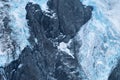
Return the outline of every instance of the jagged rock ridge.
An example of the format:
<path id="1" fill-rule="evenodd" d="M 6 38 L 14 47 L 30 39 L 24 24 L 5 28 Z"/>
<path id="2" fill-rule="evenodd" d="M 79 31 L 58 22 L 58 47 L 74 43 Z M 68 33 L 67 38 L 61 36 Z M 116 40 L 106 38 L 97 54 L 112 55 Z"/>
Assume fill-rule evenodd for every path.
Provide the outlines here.
<path id="1" fill-rule="evenodd" d="M 78 65 L 78 60 L 76 56 L 77 53 L 77 49 L 81 46 L 75 42 L 74 38 L 77 33 L 82 26 L 83 25 L 91 18 L 92 12 L 92 7 L 88 6 L 87 7 L 83 5 L 82 4 L 79 0 L 49 0 L 48 2 L 49 12 L 43 12 L 38 4 L 28 3 L 25 8 L 27 12 L 26 17 L 27 21 L 28 19 L 28 24 L 30 31 L 30 39 L 29 37 L 30 46 L 27 46 L 22 52 L 18 60 L 14 61 L 9 65 L 4 68 L 6 76 L 7 79 L 10 80 L 81 80 L 80 69 L 81 68 L 79 64 Z M 74 47 L 73 52 L 76 52 L 76 54 L 74 54 L 75 58 L 73 58 L 64 52 L 61 51 L 57 49 L 58 44 L 61 42 L 67 42 L 71 39 L 73 39 L 73 41 L 72 47 Z M 55 15 L 55 16 L 51 18 L 51 15 Z M 1 79 L 2 80 L 2 76 Z"/>

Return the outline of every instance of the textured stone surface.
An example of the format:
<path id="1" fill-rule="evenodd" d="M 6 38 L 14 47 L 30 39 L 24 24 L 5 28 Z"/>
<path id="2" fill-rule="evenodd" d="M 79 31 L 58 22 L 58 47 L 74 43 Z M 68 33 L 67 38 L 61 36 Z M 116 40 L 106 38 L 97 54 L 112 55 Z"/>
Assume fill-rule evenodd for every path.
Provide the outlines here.
<path id="1" fill-rule="evenodd" d="M 108 79 L 109 80 L 120 80 L 120 59 L 117 65 L 113 70 L 112 72 L 111 70 L 111 73 Z"/>
<path id="2" fill-rule="evenodd" d="M 78 63 L 76 55 L 78 50 L 77 50 L 80 46 L 81 45 L 77 44 L 75 40 L 73 40 L 74 42 L 72 43 L 70 48 L 74 53 L 75 58 L 73 58 L 64 52 L 58 50 L 57 47 L 60 42 L 67 42 L 74 37 L 79 30 L 81 26 L 87 22 L 91 17 L 92 7 L 84 7 L 84 5 L 77 0 L 49 0 L 48 3 L 49 8 L 49 12 L 43 12 L 39 6 L 38 4 L 28 3 L 25 8 L 27 12 L 26 17 L 27 21 L 28 19 L 28 24 L 30 31 L 31 36 L 29 37 L 30 46 L 28 46 L 23 50 L 21 55 L 20 55 L 19 59 L 13 62 L 9 65 L 4 68 L 5 69 L 5 73 L 8 80 L 81 80 L 80 71 L 80 66 Z M 55 15 L 52 19 L 51 17 L 54 13 Z"/>

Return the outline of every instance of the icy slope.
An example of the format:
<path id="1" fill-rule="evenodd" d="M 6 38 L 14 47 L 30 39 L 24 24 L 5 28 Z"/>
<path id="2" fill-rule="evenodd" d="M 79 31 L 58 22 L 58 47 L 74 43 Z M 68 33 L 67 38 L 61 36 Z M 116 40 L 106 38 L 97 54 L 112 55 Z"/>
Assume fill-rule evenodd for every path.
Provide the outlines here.
<path id="1" fill-rule="evenodd" d="M 14 51 L 14 46 L 12 44 L 13 41 L 11 39 L 9 30 L 7 26 L 8 24 L 9 19 L 8 18 L 8 10 L 9 12 L 8 8 L 7 4 L 8 5 L 6 2 L 0 1 L 0 67 L 3 66 L 4 66 L 10 62 L 12 61 L 11 56 L 13 49 Z"/>
<path id="2" fill-rule="evenodd" d="M 77 36 L 78 40 L 82 41 L 82 45 L 79 51 L 79 61 L 87 77 L 87 80 L 107 80 L 109 75 L 110 74 L 112 69 L 116 66 L 118 58 L 119 58 L 120 54 L 120 22 L 119 24 L 120 19 L 119 14 L 120 16 L 120 9 L 119 11 L 120 5 L 119 7 L 120 1 L 120 0 L 111 0 L 113 1 L 105 0 L 80 0 L 86 5 L 90 5 L 94 7 L 92 19 L 85 25 L 82 28 Z"/>
<path id="3" fill-rule="evenodd" d="M 7 1 L 0 1 L 0 66 L 5 66 L 11 62 L 12 61 L 18 58 L 19 56 L 19 55 L 24 48 L 28 45 L 29 45 L 29 43 L 28 39 L 30 35 L 29 32 L 29 28 L 27 24 L 26 16 L 26 12 L 25 7 L 28 2 L 31 2 L 36 3 L 40 5 L 42 10 L 45 11 L 47 11 L 47 6 L 46 4 L 47 0 L 9 0 Z M 12 30 L 12 32 L 7 31 L 6 27 L 10 27 L 8 28 Z M 6 21 L 6 23 L 5 23 L 4 18 Z M 5 26 L 4 24 L 6 24 L 6 26 Z M 9 21 L 9 26 L 8 24 Z"/>
<path id="4" fill-rule="evenodd" d="M 12 28 L 13 32 L 12 36 L 14 37 L 17 42 L 20 48 L 21 51 L 25 48 L 23 47 L 27 47 L 25 46 L 30 44 L 29 43 L 27 39 L 28 39 L 30 35 L 29 36 L 29 31 L 26 18 L 26 14 L 25 7 L 28 2 L 31 2 L 36 3 L 40 5 L 41 5 L 42 10 L 45 10 L 43 11 L 47 10 L 47 5 L 46 4 L 47 0 L 10 0 L 9 2 L 11 7 L 10 10 L 11 23 L 10 24 Z"/>
<path id="5" fill-rule="evenodd" d="M 25 8 L 27 13 L 26 16 L 27 22 L 29 26 L 23 26 L 22 29 L 28 27 L 27 30 L 29 27 L 29 33 L 31 34 L 28 43 L 32 46 L 28 46 L 23 50 L 21 55 L 20 55 L 18 60 L 14 61 L 7 66 L 4 70 L 8 79 L 15 80 L 63 80 L 81 80 L 81 76 L 79 74 L 79 67 L 78 62 L 76 56 L 74 56 L 74 52 L 75 53 L 77 54 L 79 46 L 76 41 L 72 43 L 73 40 L 71 40 L 71 44 L 65 44 L 72 38 L 73 38 L 82 26 L 84 24 L 91 18 L 92 7 L 89 6 L 85 7 L 78 1 L 80 0 L 49 0 L 48 4 L 51 14 L 45 15 L 48 13 L 42 12 L 38 4 L 36 4 L 28 3 Z M 16 9 L 15 4 L 10 4 L 14 6 L 11 8 L 14 8 L 12 12 L 20 15 L 25 13 L 23 8 L 21 8 L 25 5 L 26 1 L 26 0 L 22 1 L 24 2 L 18 1 L 19 3 L 18 5 L 17 1 L 13 2 L 17 4 L 17 8 Z M 52 18 L 47 15 L 54 15 L 55 13 L 56 17 L 57 18 Z M 22 20 L 20 21 L 24 21 L 25 17 L 23 16 L 21 17 L 17 16 L 18 18 L 16 19 L 22 18 Z M 25 38 L 24 37 L 25 41 L 27 40 L 26 36 Z M 19 9 L 21 10 L 19 14 Z M 16 43 L 19 43 L 19 39 L 18 42 Z M 72 49 L 72 51 L 69 50 Z"/>

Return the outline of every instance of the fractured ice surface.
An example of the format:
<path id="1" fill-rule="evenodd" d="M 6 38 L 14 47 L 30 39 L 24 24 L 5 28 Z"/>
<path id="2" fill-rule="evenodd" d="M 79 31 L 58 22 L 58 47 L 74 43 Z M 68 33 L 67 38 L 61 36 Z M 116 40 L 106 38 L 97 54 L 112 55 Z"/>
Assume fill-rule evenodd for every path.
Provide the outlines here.
<path id="1" fill-rule="evenodd" d="M 6 27 L 4 22 L 2 22 L 6 19 L 7 21 L 8 13 L 8 7 L 7 5 L 6 7 L 7 3 L 5 3 L 2 1 L 0 1 L 0 67 L 3 66 L 4 66 L 10 62 L 12 61 L 10 53 L 11 55 L 13 50 L 14 50 L 14 45 L 13 47 L 12 42 L 9 31 L 4 27 Z"/>
<path id="2" fill-rule="evenodd" d="M 119 58 L 120 54 L 120 22 L 119 24 L 120 19 L 119 14 L 120 16 L 120 9 L 119 11 L 120 5 L 119 7 L 120 1 L 120 0 L 111 0 L 113 1 L 107 0 L 80 0 L 86 5 L 90 5 L 94 7 L 93 14 L 92 18 L 91 19 L 88 23 L 84 25 L 77 36 L 78 40 L 82 41 L 82 45 L 79 51 L 79 61 L 87 77 L 87 80 L 108 80 L 108 77 L 112 69 L 116 66 L 118 58 Z M 85 78 L 84 80 L 86 80 Z"/>

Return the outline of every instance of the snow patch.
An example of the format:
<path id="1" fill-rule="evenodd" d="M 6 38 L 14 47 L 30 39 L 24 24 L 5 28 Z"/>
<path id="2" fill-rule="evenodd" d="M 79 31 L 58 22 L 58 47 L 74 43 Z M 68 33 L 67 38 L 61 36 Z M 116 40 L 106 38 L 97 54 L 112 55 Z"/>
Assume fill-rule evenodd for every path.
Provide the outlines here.
<path id="1" fill-rule="evenodd" d="M 24 64 L 19 64 L 18 68 L 21 68 L 23 65 Z"/>
<path id="2" fill-rule="evenodd" d="M 71 41 L 71 39 L 68 43 L 62 42 L 59 44 L 58 49 L 68 54 L 69 55 L 73 58 L 74 58 L 73 53 L 71 53 L 70 49 L 68 49 L 69 44 L 70 46 Z"/>
<path id="3" fill-rule="evenodd" d="M 8 0 L 8 2 L 0 1 L 0 12 L 4 14 L 1 14 L 0 17 L 0 42 L 1 46 L 0 44 L 0 66 L 2 66 L 2 67 L 7 65 L 8 64 L 12 61 L 18 58 L 19 56 L 19 55 L 24 48 L 28 45 L 30 45 L 28 39 L 30 35 L 29 32 L 29 26 L 27 24 L 26 16 L 26 12 L 25 8 L 27 3 L 30 2 L 32 2 L 40 5 L 42 10 L 45 11 L 47 11 L 48 7 L 47 6 L 47 1 L 49 0 Z M 7 35 L 8 34 L 6 34 L 1 33 L 3 29 L 4 31 L 4 25 L 2 20 L 3 20 L 5 16 L 6 16 L 9 15 L 10 17 L 10 21 L 9 25 L 12 30 L 12 33 Z M 9 6 L 4 7 L 5 4 L 8 4 Z M 13 47 L 13 43 L 14 41 L 14 45 Z M 38 41 L 36 40 L 35 40 L 36 42 Z M 14 54 L 14 59 L 13 57 Z M 11 48 L 8 48 L 9 47 Z"/>
<path id="4" fill-rule="evenodd" d="M 37 42 L 38 44 L 38 39 L 37 38 L 34 39 L 36 44 Z"/>

